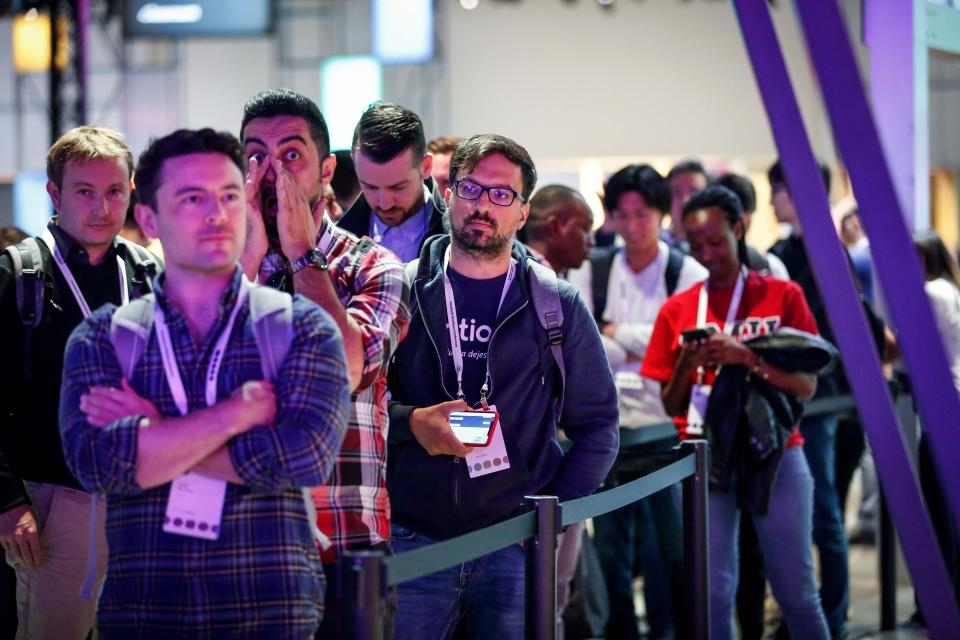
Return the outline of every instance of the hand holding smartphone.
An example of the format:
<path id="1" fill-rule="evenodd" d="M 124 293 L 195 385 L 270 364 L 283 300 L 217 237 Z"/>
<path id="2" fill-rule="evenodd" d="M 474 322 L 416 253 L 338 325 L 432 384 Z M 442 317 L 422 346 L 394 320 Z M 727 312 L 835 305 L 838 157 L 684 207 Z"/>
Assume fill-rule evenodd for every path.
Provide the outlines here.
<path id="1" fill-rule="evenodd" d="M 715 331 L 711 327 L 707 327 L 705 328 L 698 328 L 688 329 L 681 332 L 683 344 L 693 344 L 708 341 Z"/>

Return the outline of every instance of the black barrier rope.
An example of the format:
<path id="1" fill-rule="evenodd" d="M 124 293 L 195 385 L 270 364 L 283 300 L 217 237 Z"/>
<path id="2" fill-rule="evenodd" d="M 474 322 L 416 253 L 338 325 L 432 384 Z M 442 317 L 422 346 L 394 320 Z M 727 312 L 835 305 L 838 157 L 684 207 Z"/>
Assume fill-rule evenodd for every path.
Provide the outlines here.
<path id="1" fill-rule="evenodd" d="M 647 475 L 620 486 L 585 497 L 562 503 L 562 526 L 567 526 L 573 523 L 610 512 L 654 494 L 696 473 L 696 455 L 691 452 Z"/>
<path id="2" fill-rule="evenodd" d="M 451 539 L 385 559 L 388 570 L 388 585 L 392 586 L 461 564 L 530 538 L 535 533 L 535 518 L 533 513 L 527 513 L 503 522 Z M 572 523 L 609 512 L 653 494 L 696 473 L 696 462 L 694 453 L 689 453 L 661 468 L 621 486 L 562 504 L 562 525 L 567 526 Z"/>

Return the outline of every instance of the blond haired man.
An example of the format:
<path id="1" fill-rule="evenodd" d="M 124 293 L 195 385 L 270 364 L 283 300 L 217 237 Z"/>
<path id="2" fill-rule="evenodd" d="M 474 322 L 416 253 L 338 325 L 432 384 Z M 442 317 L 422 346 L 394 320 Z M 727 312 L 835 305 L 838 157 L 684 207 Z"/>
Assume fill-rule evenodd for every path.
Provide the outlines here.
<path id="1" fill-rule="evenodd" d="M 102 501 L 97 511 L 95 536 L 95 569 L 86 585 L 92 496 L 84 491 L 65 465 L 58 428 L 59 395 L 64 348 L 70 334 L 83 318 L 107 302 L 119 303 L 147 291 L 156 264 L 147 253 L 117 238 L 130 199 L 133 156 L 120 133 L 97 126 L 82 126 L 65 133 L 50 149 L 47 157 L 48 191 L 56 215 L 39 238 L 29 238 L 0 254 L 0 332 L 5 338 L 4 366 L 0 370 L 0 543 L 17 575 L 18 638 L 84 639 L 94 624 L 95 596 L 103 579 L 106 559 Z M 80 597 L 81 587 L 86 587 L 87 599 Z"/>

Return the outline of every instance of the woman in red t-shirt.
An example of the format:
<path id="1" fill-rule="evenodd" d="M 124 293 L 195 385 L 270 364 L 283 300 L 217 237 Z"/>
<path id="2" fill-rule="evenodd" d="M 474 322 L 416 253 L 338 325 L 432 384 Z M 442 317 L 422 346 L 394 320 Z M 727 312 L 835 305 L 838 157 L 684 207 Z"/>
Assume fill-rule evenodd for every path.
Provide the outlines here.
<path id="1" fill-rule="evenodd" d="M 670 298 L 660 310 L 640 373 L 661 383 L 661 395 L 666 411 L 676 419 L 683 438 L 702 437 L 702 420 L 713 379 L 722 365 L 742 365 L 777 389 L 805 400 L 812 396 L 816 387 L 815 376 L 788 372 L 766 363 L 742 341 L 787 327 L 816 334 L 816 325 L 799 286 L 747 270 L 741 205 L 735 194 L 722 186 L 712 186 L 694 195 L 683 209 L 682 223 L 693 256 L 709 270 L 708 280 Z M 812 557 L 812 518 L 813 480 L 802 451 L 800 434 L 795 427 L 783 454 L 780 469 L 773 483 L 767 514 L 752 514 L 769 581 L 783 613 L 789 634 L 795 638 L 830 638 L 818 593 Z M 710 590 L 711 594 L 711 638 L 734 638 L 733 607 L 737 584 L 739 510 L 734 486 L 724 493 L 711 487 L 709 498 Z M 699 327 L 713 333 L 707 339 L 683 341 L 682 332 Z"/>

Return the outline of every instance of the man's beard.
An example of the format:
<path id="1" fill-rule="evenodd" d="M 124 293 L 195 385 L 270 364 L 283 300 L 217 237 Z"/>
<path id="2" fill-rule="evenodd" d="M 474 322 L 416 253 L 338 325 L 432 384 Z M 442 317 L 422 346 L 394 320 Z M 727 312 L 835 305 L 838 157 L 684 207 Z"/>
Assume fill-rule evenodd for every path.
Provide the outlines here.
<path id="1" fill-rule="evenodd" d="M 481 214 L 473 214 L 460 225 L 454 222 L 453 216 L 450 221 L 452 241 L 466 254 L 479 258 L 493 258 L 501 256 L 508 249 L 512 242 L 512 235 L 502 235 L 498 233 L 498 227 L 495 221 Z M 486 235 L 482 230 L 465 228 L 473 221 L 481 221 L 490 225 L 490 232 Z"/>

